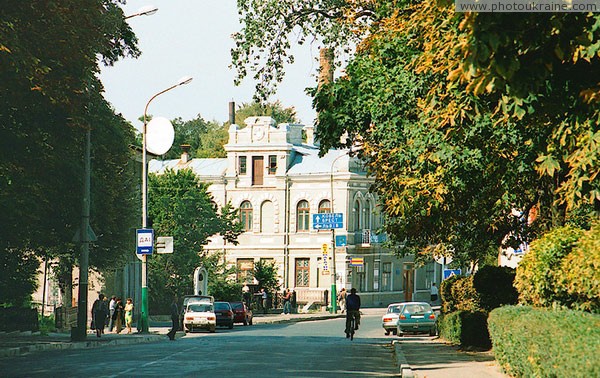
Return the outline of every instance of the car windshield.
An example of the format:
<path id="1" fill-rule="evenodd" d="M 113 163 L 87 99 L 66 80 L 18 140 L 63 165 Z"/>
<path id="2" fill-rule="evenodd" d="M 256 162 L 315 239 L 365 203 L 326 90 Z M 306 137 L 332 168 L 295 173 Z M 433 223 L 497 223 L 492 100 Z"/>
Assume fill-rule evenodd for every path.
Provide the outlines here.
<path id="1" fill-rule="evenodd" d="M 391 313 L 400 313 L 401 307 L 399 306 L 390 306 L 389 308 L 388 306 L 388 311 L 386 312 Z"/>
<path id="2" fill-rule="evenodd" d="M 230 309 L 230 305 L 228 303 L 224 302 L 216 302 L 214 306 L 215 310 L 228 310 Z"/>
<path id="3" fill-rule="evenodd" d="M 416 314 L 423 314 L 429 312 L 431 312 L 431 308 L 429 304 L 424 303 L 420 304 L 413 304 L 405 305 L 403 313 Z"/>
<path id="4" fill-rule="evenodd" d="M 213 306 L 210 304 L 191 304 L 189 305 L 188 306 L 188 312 L 212 312 L 213 310 Z"/>
<path id="5" fill-rule="evenodd" d="M 231 307 L 234 309 L 238 310 L 239 309 L 243 309 L 243 304 L 240 302 L 236 302 L 238 303 L 231 303 Z"/>

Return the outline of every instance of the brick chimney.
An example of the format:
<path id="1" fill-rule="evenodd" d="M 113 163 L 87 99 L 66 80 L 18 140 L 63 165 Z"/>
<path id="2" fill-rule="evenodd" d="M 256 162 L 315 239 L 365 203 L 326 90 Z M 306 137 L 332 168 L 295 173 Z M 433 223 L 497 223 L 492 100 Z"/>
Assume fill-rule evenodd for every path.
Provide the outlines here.
<path id="1" fill-rule="evenodd" d="M 187 144 L 183 144 L 179 146 L 182 150 L 182 154 L 180 160 L 180 162 L 184 164 L 188 162 L 190 160 L 189 157 L 189 150 L 191 149 L 191 145 Z"/>

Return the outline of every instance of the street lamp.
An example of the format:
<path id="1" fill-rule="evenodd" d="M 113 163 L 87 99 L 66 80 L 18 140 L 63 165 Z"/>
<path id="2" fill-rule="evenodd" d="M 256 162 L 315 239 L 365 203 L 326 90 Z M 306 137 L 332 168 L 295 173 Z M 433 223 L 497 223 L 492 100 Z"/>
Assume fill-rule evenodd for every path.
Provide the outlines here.
<path id="1" fill-rule="evenodd" d="M 153 95 L 147 103 L 144 110 L 142 136 L 142 229 L 147 229 L 147 180 L 148 176 L 147 169 L 147 111 L 150 104 L 156 97 L 177 87 L 183 85 L 190 83 L 192 81 L 192 77 L 183 77 L 174 85 Z M 142 261 L 141 288 L 142 292 L 141 317 L 141 332 L 148 333 L 148 298 L 147 275 L 147 257 L 145 254 L 141 256 Z"/>
<path id="2" fill-rule="evenodd" d="M 154 6 L 150 5 L 149 6 L 145 6 L 139 9 L 137 13 L 124 17 L 124 19 L 127 19 L 132 18 L 138 16 L 147 15 L 151 15 L 155 14 L 158 10 L 158 8 Z"/>
<path id="3" fill-rule="evenodd" d="M 337 313 L 337 291 L 336 282 L 337 278 L 336 267 L 335 228 L 331 228 L 332 240 L 332 265 L 331 292 L 332 313 Z M 333 170 L 336 162 L 340 158 L 361 150 L 362 150 L 362 145 L 356 144 L 358 145 L 352 145 L 349 150 L 341 154 L 332 161 L 330 173 L 331 208 L 331 212 L 334 213 L 334 201 L 333 178 L 334 175 Z M 350 220 L 346 217 L 346 223 Z"/>

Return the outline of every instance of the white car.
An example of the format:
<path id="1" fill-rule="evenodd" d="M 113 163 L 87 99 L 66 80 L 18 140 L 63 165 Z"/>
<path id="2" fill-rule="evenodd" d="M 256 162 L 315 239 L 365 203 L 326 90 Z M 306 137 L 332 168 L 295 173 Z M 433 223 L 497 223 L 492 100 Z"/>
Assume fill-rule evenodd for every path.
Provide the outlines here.
<path id="1" fill-rule="evenodd" d="M 216 329 L 216 316 L 214 312 L 214 304 L 207 301 L 208 302 L 200 302 L 188 304 L 184 313 L 183 320 L 183 325 L 185 333 L 192 332 L 197 329 L 205 329 L 212 333 L 214 333 Z"/>
<path id="2" fill-rule="evenodd" d="M 382 316 L 382 327 L 384 328 L 386 337 L 391 331 L 395 336 L 397 333 L 397 324 L 402 307 L 403 307 L 404 303 L 393 303 L 388 306 L 386 313 Z"/>

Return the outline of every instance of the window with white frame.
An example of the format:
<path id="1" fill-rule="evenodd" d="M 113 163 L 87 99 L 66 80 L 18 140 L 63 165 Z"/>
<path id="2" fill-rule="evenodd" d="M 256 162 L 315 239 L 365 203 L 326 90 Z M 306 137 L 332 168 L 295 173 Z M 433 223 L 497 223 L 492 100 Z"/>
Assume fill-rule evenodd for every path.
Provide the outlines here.
<path id="1" fill-rule="evenodd" d="M 242 225 L 244 231 L 251 231 L 252 229 L 253 219 L 252 221 L 253 215 L 253 211 L 252 204 L 248 201 L 244 201 L 240 206 L 240 221 Z"/>
<path id="2" fill-rule="evenodd" d="M 308 201 L 304 200 L 298 202 L 296 210 L 297 210 L 297 232 L 308 232 L 309 230 L 310 209 Z"/>

